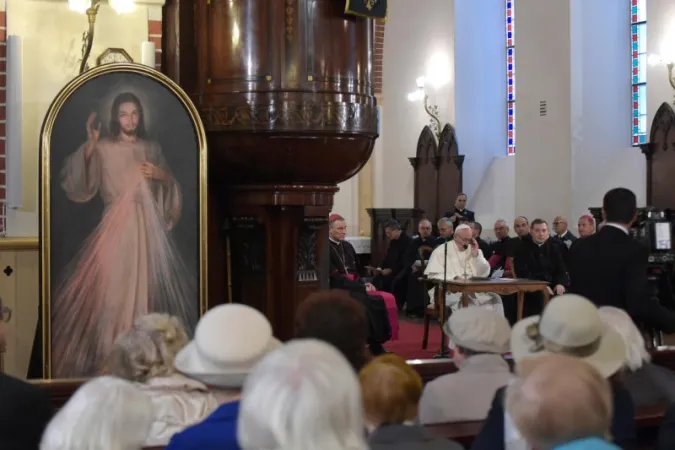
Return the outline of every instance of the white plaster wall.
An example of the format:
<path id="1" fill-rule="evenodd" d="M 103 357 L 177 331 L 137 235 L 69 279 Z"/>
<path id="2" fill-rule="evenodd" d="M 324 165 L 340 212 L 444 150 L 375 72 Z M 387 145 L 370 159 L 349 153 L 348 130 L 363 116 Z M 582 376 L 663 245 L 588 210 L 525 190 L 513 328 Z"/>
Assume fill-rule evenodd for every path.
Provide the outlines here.
<path id="1" fill-rule="evenodd" d="M 485 235 L 490 235 L 493 222 L 502 217 L 510 218 L 514 215 L 515 197 L 515 163 L 506 160 L 506 63 L 505 30 L 505 4 L 503 0 L 484 0 L 479 2 L 470 0 L 455 0 L 455 59 L 456 127 L 460 153 L 465 155 L 463 171 L 463 190 L 469 197 L 469 208 L 476 212 L 476 219 L 482 223 Z"/>
<path id="2" fill-rule="evenodd" d="M 381 133 L 382 147 L 376 150 L 377 166 L 375 181 L 374 207 L 412 207 L 414 202 L 414 183 L 413 170 L 407 158 L 415 155 L 417 141 L 423 126 L 428 124 L 428 118 L 420 102 L 412 103 L 407 98 L 408 93 L 416 89 L 416 79 L 427 74 L 436 61 L 445 62 L 444 75 L 448 76 L 450 81 L 439 89 L 428 88 L 430 103 L 439 105 L 441 122 L 455 123 L 454 102 L 454 72 L 453 68 L 454 48 L 454 8 L 452 0 L 424 0 L 422 8 L 419 1 L 395 0 L 388 3 L 388 17 L 385 34 L 383 64 L 383 96 L 385 100 L 382 113 L 387 122 Z"/>
<path id="3" fill-rule="evenodd" d="M 339 214 L 344 217 L 347 225 L 347 236 L 360 236 L 359 223 L 359 210 L 358 187 L 358 174 L 348 180 L 338 185 L 339 190 L 335 197 L 332 212 Z"/>
<path id="4" fill-rule="evenodd" d="M 588 214 L 588 207 L 601 206 L 604 194 L 614 187 L 625 187 L 635 191 L 640 205 L 644 204 L 646 192 L 646 172 L 645 159 L 639 149 L 631 146 L 631 64 L 629 31 L 630 1 L 602 0 L 571 0 L 572 84 L 572 207 L 570 221 L 575 223 L 580 214 Z"/>
<path id="5" fill-rule="evenodd" d="M 483 238 L 494 238 L 493 224 L 499 219 L 506 220 L 510 228 L 515 214 L 515 198 L 514 194 L 515 178 L 515 168 L 516 160 L 514 156 L 503 155 L 492 159 L 481 179 L 480 187 L 473 196 L 473 201 L 476 211 L 476 219 L 483 225 Z"/>
<path id="6" fill-rule="evenodd" d="M 569 0 L 515 0 L 515 15 L 516 103 L 516 145 L 515 214 L 531 217 L 553 218 L 557 213 L 567 215 L 571 212 L 572 201 L 571 184 L 571 141 L 570 114 L 571 110 L 570 71 L 570 11 Z M 541 100 L 547 101 L 548 114 L 540 118 L 539 109 Z"/>
<path id="7" fill-rule="evenodd" d="M 7 211 L 7 236 L 38 236 L 38 175 L 39 135 L 42 121 L 51 102 L 62 87 L 77 75 L 82 33 L 87 27 L 87 17 L 69 10 L 67 1 L 7 0 L 7 34 L 22 36 L 23 46 L 23 184 L 23 209 Z M 91 55 L 90 63 L 108 47 L 120 47 L 126 49 L 134 60 L 140 60 L 141 42 L 148 39 L 148 14 L 146 6 L 137 6 L 133 13 L 118 15 L 104 2 L 99 12 L 96 25 L 96 35 Z"/>

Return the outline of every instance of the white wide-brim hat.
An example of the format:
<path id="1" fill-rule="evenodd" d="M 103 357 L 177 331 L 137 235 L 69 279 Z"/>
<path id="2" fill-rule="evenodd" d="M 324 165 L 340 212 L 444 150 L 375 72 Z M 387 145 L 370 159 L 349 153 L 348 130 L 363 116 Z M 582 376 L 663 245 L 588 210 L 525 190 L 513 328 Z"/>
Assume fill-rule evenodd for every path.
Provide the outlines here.
<path id="1" fill-rule="evenodd" d="M 478 306 L 471 306 L 454 311 L 442 328 L 446 335 L 458 346 L 477 352 L 503 354 L 509 351 L 511 328 L 506 318 L 497 312 Z"/>
<path id="2" fill-rule="evenodd" d="M 514 325 L 511 335 L 511 351 L 516 364 L 526 358 L 549 354 L 564 354 L 582 359 L 594 367 L 606 378 L 614 374 L 624 365 L 626 352 L 624 343 L 620 334 L 605 324 L 600 318 L 597 307 L 584 297 L 572 294 L 567 294 L 553 298 L 545 308 L 541 316 L 533 316 L 522 320 Z"/>
<path id="3" fill-rule="evenodd" d="M 240 304 L 227 304 L 218 306 L 208 311 L 200 320 L 196 328 L 194 339 L 177 354 L 174 367 L 180 372 L 207 385 L 223 388 L 240 389 L 248 375 L 262 358 L 282 344 L 273 336 L 271 325 L 265 316 L 254 308 Z"/>

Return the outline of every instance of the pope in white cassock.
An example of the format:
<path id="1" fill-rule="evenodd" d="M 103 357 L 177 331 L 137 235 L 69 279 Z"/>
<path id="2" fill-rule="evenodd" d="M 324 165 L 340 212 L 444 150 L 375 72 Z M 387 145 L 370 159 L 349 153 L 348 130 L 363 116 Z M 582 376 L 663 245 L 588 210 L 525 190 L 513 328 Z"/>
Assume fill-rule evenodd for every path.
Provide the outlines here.
<path id="1" fill-rule="evenodd" d="M 424 274 L 430 279 L 443 280 L 445 269 L 444 265 L 445 247 L 447 245 L 447 280 L 461 280 L 465 278 L 470 279 L 474 277 L 488 277 L 490 273 L 490 266 L 472 235 L 472 230 L 468 225 L 462 224 L 455 229 L 454 240 L 437 247 L 431 255 Z M 470 303 L 474 306 L 479 306 L 491 309 L 503 315 L 504 311 L 501 297 L 495 293 L 486 292 L 469 294 Z M 460 307 L 461 293 L 446 293 L 446 305 L 454 311 Z M 431 298 L 434 299 L 434 288 L 429 293 Z"/>

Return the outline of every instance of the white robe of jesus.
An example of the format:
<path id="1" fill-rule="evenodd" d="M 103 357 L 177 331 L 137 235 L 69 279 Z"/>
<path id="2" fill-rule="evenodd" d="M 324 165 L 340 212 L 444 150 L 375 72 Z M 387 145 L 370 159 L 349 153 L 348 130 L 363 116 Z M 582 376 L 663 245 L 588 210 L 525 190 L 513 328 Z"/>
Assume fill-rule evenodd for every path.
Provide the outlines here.
<path id="1" fill-rule="evenodd" d="M 477 256 L 471 255 L 471 248 L 460 250 L 454 242 L 451 241 L 436 248 L 431 255 L 425 273 L 429 279 L 442 280 L 445 272 L 444 263 L 445 248 L 447 244 L 447 273 L 446 280 L 451 280 L 476 277 L 488 277 L 490 273 L 490 266 L 480 249 Z M 503 315 L 504 311 L 501 297 L 495 293 L 475 293 L 469 294 L 469 300 L 471 304 L 491 309 Z M 461 293 L 446 293 L 446 305 L 454 311 L 461 307 Z M 435 287 L 428 291 L 433 303 Z"/>

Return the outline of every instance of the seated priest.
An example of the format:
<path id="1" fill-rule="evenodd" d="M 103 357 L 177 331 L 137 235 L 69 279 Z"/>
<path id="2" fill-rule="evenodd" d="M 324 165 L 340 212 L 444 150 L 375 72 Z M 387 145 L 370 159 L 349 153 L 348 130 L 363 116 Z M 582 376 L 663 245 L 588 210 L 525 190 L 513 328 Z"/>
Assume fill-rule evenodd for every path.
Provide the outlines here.
<path id="1" fill-rule="evenodd" d="M 437 225 L 439 234 L 439 238 L 444 241 L 452 240 L 454 235 L 454 226 L 451 219 L 448 217 L 443 217 L 437 221 Z"/>
<path id="2" fill-rule="evenodd" d="M 468 280 L 475 277 L 487 277 L 490 272 L 490 266 L 472 235 L 471 227 L 463 223 L 456 228 L 453 241 L 446 243 L 434 249 L 424 274 L 430 279 L 439 280 L 456 280 Z M 503 315 L 503 307 L 501 297 L 495 293 L 473 293 L 469 295 L 470 303 L 474 306 L 481 306 L 495 311 Z M 461 293 L 447 293 L 445 301 L 447 306 L 454 310 L 458 309 L 461 305 Z M 434 288 L 428 294 L 434 299 Z"/>
<path id="3" fill-rule="evenodd" d="M 490 245 L 491 256 L 486 256 L 488 259 L 492 269 L 506 268 L 508 258 L 512 258 L 514 255 L 515 245 L 517 241 L 509 236 L 509 228 L 505 220 L 499 218 L 494 225 L 494 232 L 497 240 Z"/>
<path id="4" fill-rule="evenodd" d="M 473 211 L 466 209 L 466 205 L 468 200 L 467 194 L 461 193 L 457 196 L 454 209 L 452 211 L 446 212 L 445 216 L 451 219 L 454 228 L 456 229 L 460 223 L 467 223 L 475 221 L 475 215 Z"/>
<path id="5" fill-rule="evenodd" d="M 530 228 L 528 219 L 524 216 L 518 216 L 514 221 L 514 231 L 518 237 L 516 239 L 522 240 L 526 240 L 530 238 Z"/>
<path id="6" fill-rule="evenodd" d="M 587 237 L 595 233 L 595 220 L 592 215 L 583 215 L 579 218 L 578 223 L 578 228 L 579 238 Z"/>
<path id="7" fill-rule="evenodd" d="M 578 238 L 570 232 L 568 228 L 568 222 L 566 218 L 562 216 L 556 216 L 554 219 L 553 224 L 556 237 L 565 244 L 568 249 L 574 241 Z"/>
<path id="8" fill-rule="evenodd" d="M 366 309 L 370 331 L 368 344 L 372 354 L 377 355 L 385 351 L 382 344 L 390 339 L 398 339 L 399 326 L 398 321 L 398 310 L 394 296 L 389 293 L 378 291 L 371 283 L 364 283 L 357 275 L 357 256 L 354 248 L 346 239 L 346 224 L 344 218 L 337 214 L 332 214 L 329 218 L 329 235 L 330 247 L 329 251 L 330 289 L 342 289 L 348 291 L 352 297 L 362 303 Z"/>
<path id="9" fill-rule="evenodd" d="M 482 224 L 474 221 L 467 224 L 472 228 L 473 237 L 478 244 L 481 251 L 483 252 L 483 256 L 488 260 L 492 254 L 490 245 L 481 237 L 482 233 Z"/>
<path id="10" fill-rule="evenodd" d="M 513 263 L 516 277 L 544 281 L 549 284 L 548 289 L 550 295 L 563 295 L 569 286 L 569 278 L 565 261 L 565 255 L 568 248 L 558 239 L 551 239 L 549 233 L 547 222 L 542 219 L 534 219 L 531 224 L 530 229 L 531 239 L 523 239 L 516 249 Z M 540 314 L 543 306 L 543 298 L 541 293 L 527 293 L 524 305 L 523 317 Z"/>
<path id="11" fill-rule="evenodd" d="M 384 259 L 381 265 L 375 269 L 376 275 L 371 282 L 378 290 L 394 294 L 399 308 L 402 308 L 405 301 L 405 296 L 407 288 L 407 280 L 409 273 L 406 269 L 405 258 L 411 239 L 401 228 L 400 222 L 390 218 L 385 224 L 384 230 L 388 240 L 388 248 Z"/>
<path id="12" fill-rule="evenodd" d="M 405 304 L 406 314 L 410 317 L 416 318 L 423 317 L 425 305 L 428 303 L 427 294 L 424 284 L 420 279 L 425 269 L 430 256 L 433 251 L 443 240 L 435 237 L 431 235 L 432 227 L 431 222 L 427 219 L 422 219 L 418 225 L 418 235 L 413 238 L 406 254 L 406 259 L 405 264 L 408 271 L 408 286 Z"/>

